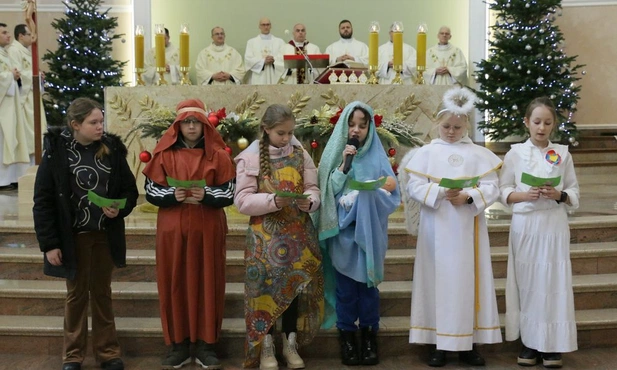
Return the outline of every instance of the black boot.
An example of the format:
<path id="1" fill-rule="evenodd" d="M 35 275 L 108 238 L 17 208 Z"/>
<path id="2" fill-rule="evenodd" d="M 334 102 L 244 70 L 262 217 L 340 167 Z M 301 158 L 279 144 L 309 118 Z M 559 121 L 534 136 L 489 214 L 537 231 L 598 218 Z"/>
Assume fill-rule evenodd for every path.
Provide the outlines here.
<path id="1" fill-rule="evenodd" d="M 361 328 L 361 365 L 375 365 L 379 363 L 377 344 L 377 331 L 373 330 L 369 327 Z"/>
<path id="2" fill-rule="evenodd" d="M 355 331 L 346 331 L 339 328 L 339 337 L 340 343 L 342 364 L 350 366 L 355 366 L 360 364 L 360 360 L 358 355 L 358 351 L 356 342 Z"/>

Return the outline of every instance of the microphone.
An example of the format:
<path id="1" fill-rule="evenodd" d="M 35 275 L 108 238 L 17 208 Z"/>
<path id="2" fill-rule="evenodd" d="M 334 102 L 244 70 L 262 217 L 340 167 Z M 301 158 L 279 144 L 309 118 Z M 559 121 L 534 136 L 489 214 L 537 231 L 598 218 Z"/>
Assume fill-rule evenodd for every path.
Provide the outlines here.
<path id="1" fill-rule="evenodd" d="M 354 157 L 354 155 L 347 155 L 343 168 L 343 173 L 346 174 L 350 171 L 352 162 Z M 356 149 L 360 146 L 360 142 L 359 141 L 356 137 L 353 137 L 348 140 L 347 145 L 351 145 L 355 147 Z"/>

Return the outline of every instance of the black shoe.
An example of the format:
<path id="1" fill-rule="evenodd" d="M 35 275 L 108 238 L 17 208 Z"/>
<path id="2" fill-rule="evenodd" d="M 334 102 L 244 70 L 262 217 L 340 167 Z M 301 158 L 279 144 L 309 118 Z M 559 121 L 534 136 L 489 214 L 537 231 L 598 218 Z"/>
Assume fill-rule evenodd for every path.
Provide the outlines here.
<path id="1" fill-rule="evenodd" d="M 371 329 L 367 327 L 361 329 L 361 365 L 377 365 L 379 362 L 377 346 L 377 331 Z"/>
<path id="2" fill-rule="evenodd" d="M 542 353 L 541 355 L 543 363 L 544 368 L 561 368 L 562 366 L 562 358 L 561 353 Z"/>
<path id="3" fill-rule="evenodd" d="M 119 358 L 115 358 L 101 363 L 101 368 L 107 370 L 124 370 L 124 365 L 123 361 Z"/>
<path id="4" fill-rule="evenodd" d="M 191 363 L 190 348 L 190 342 L 188 338 L 180 343 L 173 343 L 169 352 L 166 357 L 162 362 L 162 369 L 178 369 L 187 364 Z"/>
<path id="5" fill-rule="evenodd" d="M 485 361 L 484 359 L 474 347 L 472 350 L 468 351 L 463 351 L 459 352 L 459 360 L 469 365 L 474 366 L 485 366 Z"/>
<path id="6" fill-rule="evenodd" d="M 539 355 L 537 350 L 533 349 L 527 347 L 523 344 L 521 351 L 518 356 L 517 360 L 517 364 L 521 366 L 535 366 L 537 363 L 538 355 Z"/>
<path id="7" fill-rule="evenodd" d="M 196 346 L 195 355 L 196 359 L 196 363 L 204 369 L 221 369 L 221 364 L 216 354 L 214 344 L 210 344 L 200 340 L 198 340 Z"/>
<path id="8" fill-rule="evenodd" d="M 12 191 L 17 189 L 17 186 L 10 184 L 11 185 L 0 186 L 0 191 Z"/>
<path id="9" fill-rule="evenodd" d="M 447 361 L 446 358 L 446 352 L 442 350 L 437 350 L 436 348 L 431 354 L 428 363 L 429 366 L 434 367 L 441 367 L 445 366 Z"/>
<path id="10" fill-rule="evenodd" d="M 77 362 L 66 362 L 68 363 L 64 363 L 62 367 L 62 370 L 81 370 L 81 363 Z"/>
<path id="11" fill-rule="evenodd" d="M 355 331 L 346 331 L 339 328 L 339 337 L 341 353 L 342 364 L 349 366 L 356 366 L 360 364 L 360 359 L 358 354 L 358 350 L 357 346 L 356 341 Z"/>

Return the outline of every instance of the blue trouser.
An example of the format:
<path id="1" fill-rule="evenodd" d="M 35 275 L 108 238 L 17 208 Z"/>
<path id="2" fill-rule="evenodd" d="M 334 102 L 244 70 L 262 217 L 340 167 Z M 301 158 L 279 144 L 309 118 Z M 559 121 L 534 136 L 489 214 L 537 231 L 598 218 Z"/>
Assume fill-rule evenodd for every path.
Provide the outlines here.
<path id="1" fill-rule="evenodd" d="M 356 331 L 358 328 L 355 321 L 359 320 L 359 328 L 370 328 L 376 332 L 379 328 L 379 322 L 380 318 L 379 311 L 380 302 L 379 291 L 376 287 L 369 288 L 366 283 L 356 281 L 336 271 L 336 300 L 337 328 L 347 331 Z"/>

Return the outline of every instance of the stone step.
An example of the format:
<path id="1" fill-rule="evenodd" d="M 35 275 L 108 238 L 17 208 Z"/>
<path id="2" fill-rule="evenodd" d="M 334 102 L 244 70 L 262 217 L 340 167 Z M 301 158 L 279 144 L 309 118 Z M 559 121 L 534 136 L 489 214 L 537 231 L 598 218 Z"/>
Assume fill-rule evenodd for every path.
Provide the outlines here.
<path id="1" fill-rule="evenodd" d="M 576 243 L 571 245 L 571 255 L 573 275 L 617 273 L 617 242 L 599 242 L 597 243 Z M 0 247 L 0 279 L 49 280 L 57 280 L 42 273 L 43 266 L 42 255 L 38 248 L 20 248 Z M 129 249 L 127 253 L 127 267 L 115 270 L 112 276 L 113 281 L 131 281 L 152 282 L 156 281 L 155 260 L 155 251 L 149 250 Z M 414 247 L 404 249 L 391 249 L 387 251 L 386 258 L 385 281 L 403 280 L 411 280 L 416 251 Z M 239 250 L 231 250 L 227 252 L 226 271 L 226 278 L 228 282 L 244 282 L 244 252 Z M 507 247 L 491 247 L 493 271 L 495 278 L 502 278 L 506 276 L 507 264 Z"/>
<path id="2" fill-rule="evenodd" d="M 0 280 L 0 315 L 63 315 L 66 289 L 65 281 L 18 280 Z M 159 317 L 159 307 L 157 287 L 155 282 L 113 282 L 112 287 L 115 315 L 122 316 Z M 611 274 L 578 275 L 573 277 L 573 288 L 575 296 L 575 309 L 617 308 L 617 273 Z M 412 281 L 386 281 L 379 285 L 381 301 L 381 316 L 391 316 L 410 315 Z M 226 283 L 225 318 L 240 318 L 244 316 L 243 302 L 244 298 L 244 283 Z M 505 278 L 496 278 L 495 283 L 499 312 L 505 312 Z"/>
<path id="3" fill-rule="evenodd" d="M 617 214 L 613 215 L 600 214 L 594 215 L 573 217 L 570 221 L 571 243 L 617 241 Z M 0 247 L 27 247 L 38 248 L 38 244 L 30 221 L 24 225 L 18 224 L 14 226 L 0 226 Z M 490 208 L 487 213 L 489 236 L 492 245 L 507 245 L 509 232 L 510 216 L 502 211 L 503 206 L 496 204 L 494 213 Z M 398 211 L 390 217 L 395 221 L 389 222 L 389 249 L 397 249 L 415 247 L 416 243 L 416 237 L 409 235 L 406 230 L 404 223 L 404 215 L 402 211 Z M 130 249 L 154 249 L 155 243 L 155 227 L 131 226 L 132 222 L 127 222 L 127 244 Z M 229 224 L 229 232 L 227 238 L 227 250 L 245 250 L 246 225 L 239 225 L 236 221 Z"/>
<path id="4" fill-rule="evenodd" d="M 0 353 L 20 353 L 56 355 L 62 351 L 63 333 L 63 316 L 26 316 L 4 315 L 0 317 Z M 162 355 L 167 351 L 162 336 L 160 318 L 134 318 L 117 316 L 116 322 L 119 339 L 124 353 L 128 356 Z M 579 349 L 617 346 L 617 309 L 582 310 L 576 313 Z M 391 316 L 381 318 L 378 340 L 381 356 L 397 356 L 419 347 L 408 344 L 409 316 Z M 221 357 L 230 358 L 240 358 L 244 352 L 245 323 L 243 319 L 224 319 L 222 333 L 217 349 Z M 301 354 L 308 358 L 338 357 L 338 335 L 336 329 L 320 330 L 317 338 L 310 345 L 300 349 Z M 482 351 L 500 351 L 516 342 L 484 346 Z M 501 322 L 503 327 L 503 315 L 500 315 Z"/>

